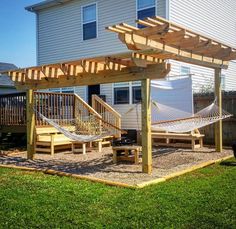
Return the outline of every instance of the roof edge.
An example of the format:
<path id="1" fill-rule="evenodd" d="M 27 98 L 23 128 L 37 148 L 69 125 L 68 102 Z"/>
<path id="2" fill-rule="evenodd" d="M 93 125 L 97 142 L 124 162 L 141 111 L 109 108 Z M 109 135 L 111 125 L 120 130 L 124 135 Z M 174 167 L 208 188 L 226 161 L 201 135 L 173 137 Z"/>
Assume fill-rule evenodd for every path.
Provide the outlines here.
<path id="1" fill-rule="evenodd" d="M 37 11 L 52 7 L 57 5 L 61 5 L 67 2 L 71 1 L 73 0 L 45 0 L 47 1 L 40 2 L 36 4 L 35 4 L 25 7 L 25 11 L 26 9 L 27 11 L 36 13 Z"/>

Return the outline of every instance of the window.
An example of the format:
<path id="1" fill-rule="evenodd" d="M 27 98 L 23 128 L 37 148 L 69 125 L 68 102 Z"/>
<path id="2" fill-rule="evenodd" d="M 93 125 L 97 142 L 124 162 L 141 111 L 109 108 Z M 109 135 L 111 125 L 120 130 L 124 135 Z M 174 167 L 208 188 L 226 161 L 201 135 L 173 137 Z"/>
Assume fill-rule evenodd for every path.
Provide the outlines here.
<path id="1" fill-rule="evenodd" d="M 53 88 L 49 89 L 50 92 L 61 93 L 74 93 L 74 87 L 66 87 L 64 88 Z"/>
<path id="2" fill-rule="evenodd" d="M 225 74 L 221 74 L 221 86 L 222 90 L 225 90 Z"/>
<path id="3" fill-rule="evenodd" d="M 83 36 L 83 40 L 87 40 L 92 39 L 97 37 L 97 19 L 96 4 L 92 4 L 90 5 L 89 5 L 82 7 L 82 18 Z"/>
<path id="4" fill-rule="evenodd" d="M 132 102 L 133 104 L 141 102 L 141 85 L 140 81 L 134 81 L 131 83 L 132 91 Z"/>
<path id="5" fill-rule="evenodd" d="M 152 17 L 156 15 L 156 0 L 137 0 L 137 19 L 143 19 L 147 17 Z M 138 28 L 143 28 L 146 26 L 140 25 L 138 25 Z"/>
<path id="6" fill-rule="evenodd" d="M 132 102 L 133 104 L 138 103 L 141 101 L 141 87 L 139 86 L 133 86 L 132 89 Z"/>
<path id="7" fill-rule="evenodd" d="M 140 82 L 138 81 L 133 81 L 135 82 L 123 83 L 114 83 L 114 104 L 132 104 L 139 103 L 141 100 L 141 89 Z"/>
<path id="8" fill-rule="evenodd" d="M 129 99 L 130 95 L 129 90 L 129 83 L 114 83 L 114 104 L 129 104 Z"/>
<path id="9" fill-rule="evenodd" d="M 51 92 L 60 93 L 61 92 L 61 88 L 50 88 L 49 91 Z"/>
<path id="10" fill-rule="evenodd" d="M 189 75 L 190 73 L 190 67 L 185 66 L 181 66 L 180 74 L 183 75 Z"/>

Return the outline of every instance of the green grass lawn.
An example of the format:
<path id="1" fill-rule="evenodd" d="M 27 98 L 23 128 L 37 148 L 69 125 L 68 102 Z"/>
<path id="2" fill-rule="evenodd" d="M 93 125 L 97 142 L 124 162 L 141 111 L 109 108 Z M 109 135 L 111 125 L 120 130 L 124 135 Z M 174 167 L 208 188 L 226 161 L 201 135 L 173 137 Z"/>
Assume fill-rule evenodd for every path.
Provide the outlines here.
<path id="1" fill-rule="evenodd" d="M 140 190 L 134 190 L 112 187 L 71 178 L 46 175 L 40 173 L 28 172 L 12 169 L 0 169 L 0 228 L 97 228 L 236 228 L 236 160 L 232 159 L 227 161 L 226 165 L 219 164 L 205 168 L 166 182 L 144 188 Z"/>

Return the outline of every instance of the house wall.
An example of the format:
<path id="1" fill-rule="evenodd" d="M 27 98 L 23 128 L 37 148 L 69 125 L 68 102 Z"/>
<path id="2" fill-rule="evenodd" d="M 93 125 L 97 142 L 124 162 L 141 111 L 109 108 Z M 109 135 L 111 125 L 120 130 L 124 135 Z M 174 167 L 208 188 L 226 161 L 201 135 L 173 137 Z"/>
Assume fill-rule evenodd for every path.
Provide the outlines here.
<path id="1" fill-rule="evenodd" d="M 123 22 L 127 22 L 128 24 L 135 25 L 136 13 L 136 0 L 108 0 L 74 0 L 67 3 L 42 10 L 38 12 L 37 20 L 38 32 L 38 64 L 43 64 L 53 62 L 57 62 L 65 60 L 75 59 L 101 55 L 107 55 L 122 52 L 127 52 L 127 47 L 117 40 L 117 35 L 113 33 L 106 31 L 104 27 Z M 81 14 L 81 6 L 97 2 L 98 35 L 97 39 L 93 39 L 84 41 L 82 39 Z M 165 18 L 165 0 L 156 0 L 157 8 L 157 14 Z"/>
<path id="2" fill-rule="evenodd" d="M 182 25 L 195 31 L 206 35 L 225 43 L 235 47 L 236 45 L 236 0 L 208 0 L 210 1 L 203 0 L 169 0 L 169 19 L 172 21 Z M 214 83 L 214 71 L 210 69 L 182 63 L 174 61 L 172 61 L 172 68 L 171 75 L 177 75 L 180 73 L 180 69 L 181 65 L 191 66 L 191 73 L 195 74 L 192 76 L 193 81 L 193 86 L 195 91 L 203 90 L 204 88 L 211 87 Z M 236 62 L 231 61 L 228 70 L 223 70 L 222 73 L 226 75 L 225 86 L 225 90 L 228 91 L 232 90 L 236 90 Z"/>

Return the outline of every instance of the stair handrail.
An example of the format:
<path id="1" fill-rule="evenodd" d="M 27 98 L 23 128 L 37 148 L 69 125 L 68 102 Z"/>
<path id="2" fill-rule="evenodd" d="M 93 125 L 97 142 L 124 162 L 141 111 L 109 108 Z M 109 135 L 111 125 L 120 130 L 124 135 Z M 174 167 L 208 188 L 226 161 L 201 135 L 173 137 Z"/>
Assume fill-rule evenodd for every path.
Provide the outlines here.
<path id="1" fill-rule="evenodd" d="M 92 95 L 92 105 L 93 109 L 94 109 L 99 113 L 97 109 L 98 109 L 97 104 L 99 104 L 100 108 L 103 108 L 105 112 L 107 112 L 112 115 L 114 119 L 114 123 L 109 120 L 105 119 L 107 118 L 106 114 L 101 112 L 102 117 L 105 123 L 109 124 L 109 125 L 115 129 L 116 129 L 116 132 L 115 137 L 120 138 L 121 136 L 122 131 L 121 128 L 121 115 L 112 107 L 107 103 L 101 99 L 98 95 Z"/>
<path id="2" fill-rule="evenodd" d="M 81 97 L 74 93 L 75 98 L 79 100 L 84 106 L 85 107 L 91 112 L 89 113 L 91 113 L 99 119 L 100 119 L 101 121 L 102 117 L 94 108 L 84 101 Z"/>

